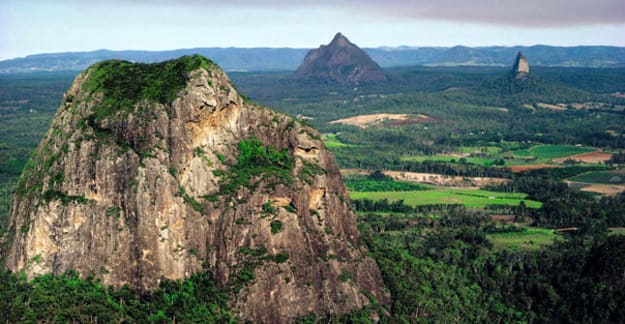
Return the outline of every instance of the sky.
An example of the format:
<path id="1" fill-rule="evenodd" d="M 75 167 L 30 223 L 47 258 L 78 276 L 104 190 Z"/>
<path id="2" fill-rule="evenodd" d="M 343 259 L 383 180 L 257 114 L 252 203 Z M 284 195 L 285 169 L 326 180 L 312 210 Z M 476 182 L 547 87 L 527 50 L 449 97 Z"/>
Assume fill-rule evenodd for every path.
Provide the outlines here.
<path id="1" fill-rule="evenodd" d="M 123 50 L 159 50 L 202 47 L 279 47 L 312 48 L 328 43 L 336 32 L 341 32 L 360 47 L 396 46 L 484 46 L 501 45 L 505 46 L 542 44 L 567 46 L 582 45 L 606 45 L 625 46 L 625 0 L 334 0 L 96 0 L 0 0 L 0 60 L 40 53 L 95 50 L 100 49 Z"/>

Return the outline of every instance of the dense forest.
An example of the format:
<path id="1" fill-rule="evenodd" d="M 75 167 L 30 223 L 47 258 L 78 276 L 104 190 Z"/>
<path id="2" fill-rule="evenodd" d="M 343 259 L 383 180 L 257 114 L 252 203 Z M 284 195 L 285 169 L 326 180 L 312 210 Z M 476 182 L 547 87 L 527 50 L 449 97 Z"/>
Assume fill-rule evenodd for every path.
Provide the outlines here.
<path id="1" fill-rule="evenodd" d="M 625 230 L 625 194 L 603 195 L 581 191 L 563 181 L 579 175 L 608 172 L 619 181 L 625 159 L 625 97 L 625 69 L 533 68 L 529 78 L 515 81 L 504 68 L 453 67 L 413 67 L 388 69 L 389 82 L 346 86 L 329 83 L 293 82 L 287 73 L 230 73 L 233 81 L 251 100 L 281 110 L 333 137 L 326 142 L 341 168 L 362 170 L 365 174 L 345 177 L 347 187 L 353 192 L 408 192 L 416 195 L 433 190 L 433 185 L 399 181 L 381 171 L 413 172 L 462 177 L 494 177 L 502 180 L 481 187 L 489 192 L 520 193 L 541 204 L 532 209 L 524 204 L 472 207 L 453 202 L 429 205 L 412 205 L 401 200 L 352 199 L 362 237 L 381 270 L 384 282 L 393 300 L 384 306 L 372 298 L 369 307 L 349 314 L 309 314 L 297 320 L 302 323 L 329 322 L 372 323 L 457 322 L 622 322 L 625 317 Z M 28 281 L 23 275 L 2 271 L 0 283 L 0 322 L 238 322 L 229 305 L 229 288 L 217 285 L 208 268 L 183 281 L 163 281 L 159 289 L 147 294 L 125 288 L 105 287 L 87 273 L 83 279 L 73 271 L 57 277 L 47 275 Z M 0 233 L 4 230 L 14 186 L 31 153 L 45 132 L 62 96 L 76 74 L 70 73 L 0 75 Z M 586 148 L 614 153 L 607 163 L 562 162 L 558 167 L 515 172 L 508 167 L 518 163 L 542 163 L 541 156 L 532 150 L 537 146 L 561 145 L 570 150 Z M 328 123 L 341 118 L 374 113 L 417 114 L 429 117 L 417 122 L 366 127 Z M 542 244 L 530 233 L 538 228 L 549 235 Z M 440 155 L 464 152 L 470 155 L 447 158 Z M 498 221 L 498 216 L 510 217 L 510 221 Z"/>
<path id="2" fill-rule="evenodd" d="M 0 206 L 0 231 L 9 212 L 12 193 L 16 182 L 31 154 L 47 130 L 64 93 L 75 77 L 75 73 L 43 73 L 4 75 L 0 76 Z"/>

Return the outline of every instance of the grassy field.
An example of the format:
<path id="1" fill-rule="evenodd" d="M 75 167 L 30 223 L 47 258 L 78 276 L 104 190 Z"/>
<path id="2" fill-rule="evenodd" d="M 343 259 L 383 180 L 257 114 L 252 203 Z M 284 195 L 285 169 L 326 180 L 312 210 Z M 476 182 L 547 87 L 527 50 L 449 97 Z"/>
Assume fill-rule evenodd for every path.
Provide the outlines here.
<path id="1" fill-rule="evenodd" d="M 625 235 L 625 227 L 613 227 L 608 229 L 608 234 L 611 235 Z"/>
<path id="2" fill-rule="evenodd" d="M 460 151 L 463 153 L 467 153 L 471 154 L 472 153 L 483 153 L 487 154 L 491 156 L 494 156 L 500 153 L 501 153 L 502 149 L 498 147 L 493 146 L 477 147 L 472 147 L 468 146 L 470 147 L 461 147 Z"/>
<path id="3" fill-rule="evenodd" d="M 526 251 L 539 249 L 544 246 L 552 243 L 555 239 L 556 235 L 553 230 L 541 228 L 527 227 L 521 232 L 500 233 L 494 234 L 489 234 L 488 237 L 493 244 L 495 249 L 503 249 L 524 250 Z"/>
<path id="4" fill-rule="evenodd" d="M 352 146 L 352 145 L 341 142 L 336 138 L 336 134 L 332 133 L 326 133 L 328 134 L 323 134 L 322 138 L 327 148 L 331 148 L 346 147 Z"/>
<path id="5" fill-rule="evenodd" d="M 549 162 L 553 159 L 565 157 L 572 155 L 586 153 L 596 151 L 592 148 L 560 145 L 538 145 L 529 148 L 510 151 L 506 153 L 502 153 L 502 149 L 497 147 L 463 147 L 460 149 L 461 153 L 481 153 L 486 154 L 486 157 L 460 157 L 452 155 L 444 155 L 444 154 L 420 156 L 405 156 L 400 159 L 406 161 L 424 162 L 425 161 L 435 161 L 457 163 L 465 163 L 485 166 L 487 167 L 494 166 L 495 160 L 506 157 L 504 166 L 537 164 L 541 164 Z M 514 156 L 514 160 L 509 158 Z"/>
<path id="6" fill-rule="evenodd" d="M 413 161 L 417 162 L 430 161 L 450 162 L 455 163 L 462 163 L 463 161 L 466 163 L 487 166 L 492 166 L 494 159 L 489 158 L 469 157 L 461 157 L 446 155 L 429 155 L 427 156 L 409 156 L 400 158 L 403 161 Z"/>
<path id="7" fill-rule="evenodd" d="M 524 199 L 527 194 L 519 193 L 509 193 L 495 192 L 483 190 L 460 189 L 440 188 L 435 190 L 417 191 L 391 192 L 350 192 L 350 199 L 363 199 L 378 200 L 387 199 L 391 201 L 403 200 L 407 204 L 413 206 L 431 205 L 438 204 L 460 204 L 469 207 L 473 207 L 482 208 L 488 205 L 507 205 L 518 206 L 523 200 L 528 208 L 538 208 L 542 205 L 540 202 Z"/>
<path id="8" fill-rule="evenodd" d="M 591 183 L 598 184 L 611 184 L 615 185 L 620 184 L 625 184 L 625 172 L 621 172 L 615 171 L 616 172 L 604 171 L 595 171 L 586 173 L 570 178 L 569 180 L 577 182 Z"/>
<path id="9" fill-rule="evenodd" d="M 561 145 L 538 145 L 527 149 L 512 151 L 515 157 L 516 156 L 523 158 L 535 157 L 538 160 L 548 160 L 579 154 L 591 152 L 596 150 L 592 148 Z"/>

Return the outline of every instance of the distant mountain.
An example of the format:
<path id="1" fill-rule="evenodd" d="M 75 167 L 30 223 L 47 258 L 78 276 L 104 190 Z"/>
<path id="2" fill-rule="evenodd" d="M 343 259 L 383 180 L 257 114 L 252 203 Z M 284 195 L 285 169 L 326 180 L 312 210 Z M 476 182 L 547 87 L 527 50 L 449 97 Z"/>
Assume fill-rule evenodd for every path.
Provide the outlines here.
<path id="1" fill-rule="evenodd" d="M 465 65 L 480 66 L 510 66 L 510 58 L 521 52 L 532 59 L 533 66 L 588 67 L 625 67 L 625 47 L 595 46 L 560 47 L 538 45 L 534 46 L 495 47 L 475 47 L 457 46 L 449 48 L 443 47 L 394 47 L 362 48 L 381 67 L 389 67 L 423 65 L 436 66 L 446 65 L 451 66 Z M 158 62 L 186 55 L 198 54 L 209 57 L 227 71 L 295 71 L 310 49 L 276 48 L 194 48 L 163 51 L 116 51 L 102 50 L 87 52 L 74 52 L 31 55 L 26 57 L 0 61 L 0 73 L 50 71 L 79 71 L 98 61 L 113 59 L 120 59 L 137 62 Z"/>
<path id="2" fill-rule="evenodd" d="M 99 50 L 88 52 L 75 52 L 32 55 L 22 58 L 0 61 L 0 73 L 14 72 L 57 71 L 69 70 L 80 71 L 97 62 L 112 59 L 121 59 L 135 62 L 154 63 L 176 58 L 186 55 L 198 54 L 210 58 L 219 64 L 224 70 L 263 71 L 294 70 L 308 50 L 304 49 L 278 48 L 194 48 L 163 51 L 138 51 L 134 50 L 122 51 Z"/>
<path id="3" fill-rule="evenodd" d="M 316 79 L 346 83 L 355 83 L 377 81 L 381 81 L 386 79 L 386 75 L 377 63 L 372 60 L 370 56 L 356 45 L 352 43 L 341 33 L 337 33 L 332 41 L 327 45 L 322 45 L 317 49 L 309 51 L 302 63 L 295 72 L 294 77 L 297 79 Z"/>

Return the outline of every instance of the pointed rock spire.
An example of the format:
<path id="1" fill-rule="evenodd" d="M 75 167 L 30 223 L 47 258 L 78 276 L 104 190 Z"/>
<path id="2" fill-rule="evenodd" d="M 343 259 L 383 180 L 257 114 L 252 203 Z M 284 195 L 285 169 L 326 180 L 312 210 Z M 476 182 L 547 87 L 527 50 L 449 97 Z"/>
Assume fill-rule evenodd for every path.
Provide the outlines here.
<path id="1" fill-rule="evenodd" d="M 516 57 L 515 62 L 513 68 L 513 72 L 515 76 L 516 79 L 524 78 L 529 74 L 530 70 L 529 64 L 527 59 L 521 51 L 519 51 Z"/>

